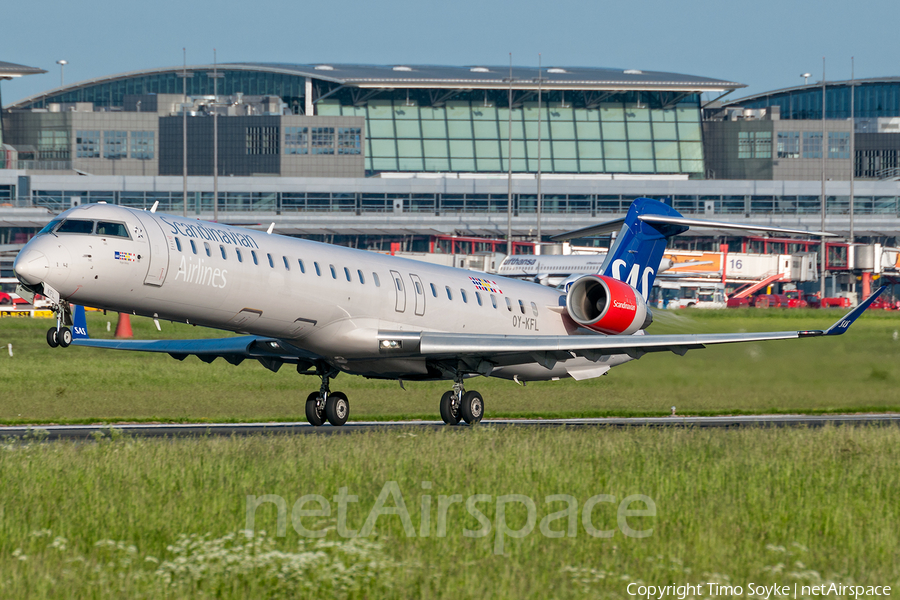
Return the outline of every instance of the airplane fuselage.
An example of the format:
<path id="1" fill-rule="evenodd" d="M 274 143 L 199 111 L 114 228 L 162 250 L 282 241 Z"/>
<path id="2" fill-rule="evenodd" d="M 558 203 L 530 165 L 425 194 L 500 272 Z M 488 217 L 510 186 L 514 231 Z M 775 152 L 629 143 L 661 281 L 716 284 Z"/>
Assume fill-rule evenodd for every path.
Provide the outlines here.
<path id="1" fill-rule="evenodd" d="M 431 331 L 517 335 L 567 335 L 579 329 L 562 310 L 560 292 L 536 284 L 257 231 L 111 205 L 87 205 L 62 213 L 66 229 L 79 229 L 71 224 L 81 220 L 93 223 L 92 233 L 58 231 L 38 236 L 23 250 L 22 262 L 39 253 L 50 258 L 47 273 L 39 278 L 72 303 L 231 331 L 285 339 L 321 356 L 332 357 L 346 371 L 380 377 L 430 378 L 425 359 L 386 359 L 378 354 L 378 331 Z M 542 379 L 566 376 L 567 370 L 522 365 L 498 369 L 497 376 Z"/>

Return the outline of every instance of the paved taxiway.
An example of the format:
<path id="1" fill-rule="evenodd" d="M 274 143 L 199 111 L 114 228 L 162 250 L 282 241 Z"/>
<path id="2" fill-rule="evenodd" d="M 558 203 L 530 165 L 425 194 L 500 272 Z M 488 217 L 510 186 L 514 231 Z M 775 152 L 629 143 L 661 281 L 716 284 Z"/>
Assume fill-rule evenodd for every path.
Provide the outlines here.
<path id="1" fill-rule="evenodd" d="M 31 426 L 0 426 L 0 438 L 8 437 L 42 439 L 88 439 L 119 434 L 140 437 L 163 437 L 221 435 L 344 433 L 391 429 L 436 429 L 446 427 L 441 421 L 359 422 L 348 422 L 344 427 L 314 427 L 305 422 L 253 423 L 202 423 L 168 424 L 137 423 L 106 425 L 53 425 Z M 563 427 L 574 428 L 631 427 L 708 427 L 731 428 L 754 426 L 794 426 L 817 427 L 828 425 L 900 425 L 900 413 L 885 414 L 783 415 L 755 415 L 700 417 L 588 418 L 578 419 L 485 419 L 484 425 L 508 427 Z"/>

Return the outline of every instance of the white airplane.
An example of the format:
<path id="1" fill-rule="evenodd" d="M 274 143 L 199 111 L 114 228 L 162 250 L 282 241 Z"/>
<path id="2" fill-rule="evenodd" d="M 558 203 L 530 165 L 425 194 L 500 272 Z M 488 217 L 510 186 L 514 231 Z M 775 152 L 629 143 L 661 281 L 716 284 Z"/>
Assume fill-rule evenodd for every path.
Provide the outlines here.
<path id="1" fill-rule="evenodd" d="M 641 335 L 653 319 L 646 301 L 668 238 L 703 222 L 686 219 L 666 205 L 651 199 L 637 199 L 624 219 L 572 233 L 579 236 L 621 225 L 621 230 L 600 274 L 581 277 L 565 293 L 530 282 L 482 276 L 468 271 L 218 224 L 104 204 L 83 205 L 60 214 L 21 250 L 14 265 L 21 295 L 42 294 L 51 300 L 59 320 L 46 336 L 51 347 L 75 345 L 167 353 L 180 361 L 192 354 L 209 363 L 220 357 L 235 365 L 251 357 L 275 372 L 285 363 L 295 365 L 299 373 L 319 376 L 322 384 L 306 398 L 306 414 L 310 424 L 344 425 L 351 409 L 346 394 L 331 391 L 330 380 L 343 372 L 376 378 L 404 380 L 450 380 L 454 384 L 440 399 L 440 415 L 447 424 L 480 422 L 485 403 L 478 391 L 465 391 L 464 380 L 477 375 L 505 378 L 520 382 L 570 377 L 580 380 L 604 375 L 609 369 L 651 352 L 670 351 L 680 355 L 713 344 L 799 338 L 843 333 L 883 290 L 883 287 L 826 331 L 669 335 Z M 83 322 L 77 324 L 73 340 L 73 303 L 245 334 L 218 339 L 170 340 L 99 340 L 87 338 Z"/>

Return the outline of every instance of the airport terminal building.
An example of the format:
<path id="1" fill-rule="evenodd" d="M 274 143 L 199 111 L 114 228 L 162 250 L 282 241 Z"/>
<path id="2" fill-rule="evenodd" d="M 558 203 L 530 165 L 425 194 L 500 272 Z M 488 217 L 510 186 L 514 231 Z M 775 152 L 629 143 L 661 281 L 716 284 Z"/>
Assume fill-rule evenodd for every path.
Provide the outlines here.
<path id="1" fill-rule="evenodd" d="M 744 87 L 739 83 L 702 77 L 627 69 L 510 67 L 237 63 L 143 70 L 66 85 L 3 107 L 4 169 L 0 168 L 0 245 L 20 243 L 60 211 L 78 203 L 103 201 L 147 209 L 159 201 L 159 210 L 263 228 L 275 221 L 277 231 L 367 247 L 379 240 L 402 240 L 409 249 L 428 235 L 473 235 L 504 238 L 510 209 L 513 238 L 535 239 L 539 198 L 544 237 L 624 214 L 635 196 L 666 197 L 683 214 L 818 229 L 820 225 L 822 156 L 825 151 L 827 229 L 841 233 L 849 232 L 850 172 L 855 167 L 855 233 L 893 243 L 900 232 L 900 184 L 890 176 L 894 122 L 900 119 L 900 79 L 856 80 L 855 158 L 851 158 L 849 112 L 842 108 L 849 82 L 828 83 L 825 141 L 815 99 L 821 106 L 821 86 L 809 85 L 723 104 L 709 101 Z M 860 156 L 880 160 L 878 168 L 861 167 Z M 872 134 L 878 149 L 870 149 L 863 136 Z"/>

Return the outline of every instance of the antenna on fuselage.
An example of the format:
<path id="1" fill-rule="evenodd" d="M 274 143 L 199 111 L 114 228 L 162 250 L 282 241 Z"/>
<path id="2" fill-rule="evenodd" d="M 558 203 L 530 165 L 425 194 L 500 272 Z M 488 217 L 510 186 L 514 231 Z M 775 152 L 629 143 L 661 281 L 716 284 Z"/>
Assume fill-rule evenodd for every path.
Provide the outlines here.
<path id="1" fill-rule="evenodd" d="M 266 233 L 268 234 L 272 234 L 273 230 L 274 230 L 275 222 L 272 222 L 268 228 Z"/>
<path id="2" fill-rule="evenodd" d="M 158 207 L 159 203 L 158 199 L 157 201 L 155 201 L 149 212 L 154 213 L 155 213 Z"/>

